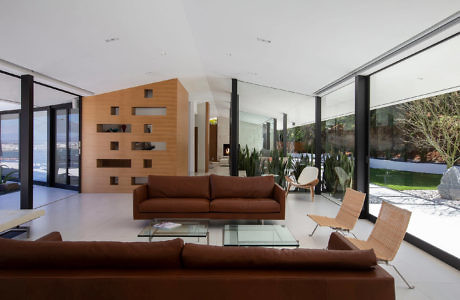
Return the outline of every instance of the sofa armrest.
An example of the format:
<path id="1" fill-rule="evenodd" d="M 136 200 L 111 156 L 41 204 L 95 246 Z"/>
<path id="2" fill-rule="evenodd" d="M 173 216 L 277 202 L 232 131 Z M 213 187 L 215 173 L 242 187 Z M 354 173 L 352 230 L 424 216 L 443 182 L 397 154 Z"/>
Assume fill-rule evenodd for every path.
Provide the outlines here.
<path id="1" fill-rule="evenodd" d="M 358 250 L 360 249 L 355 246 L 347 239 L 341 234 L 337 232 L 333 232 L 330 236 L 328 244 L 328 250 Z"/>
<path id="2" fill-rule="evenodd" d="M 144 201 L 148 198 L 148 191 L 147 184 L 145 184 L 138 187 L 133 190 L 133 215 L 134 219 L 137 219 L 137 216 L 139 212 L 139 204 Z"/>
<path id="3" fill-rule="evenodd" d="M 60 232 L 55 231 L 43 236 L 36 240 L 37 241 L 62 241 L 62 237 L 60 233 Z"/>
<path id="4" fill-rule="evenodd" d="M 284 220 L 285 214 L 285 207 L 286 191 L 279 185 L 275 183 L 273 194 L 273 198 L 280 204 L 280 212 Z"/>

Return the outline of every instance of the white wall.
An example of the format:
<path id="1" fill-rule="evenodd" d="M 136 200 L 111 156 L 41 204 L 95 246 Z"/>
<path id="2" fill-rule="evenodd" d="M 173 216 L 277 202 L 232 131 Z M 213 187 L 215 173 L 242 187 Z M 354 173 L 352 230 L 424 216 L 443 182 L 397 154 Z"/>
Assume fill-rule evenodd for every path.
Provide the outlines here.
<path id="1" fill-rule="evenodd" d="M 217 156 L 219 160 L 223 157 L 223 144 L 229 144 L 229 118 L 223 117 L 218 117 L 217 126 Z"/>
<path id="2" fill-rule="evenodd" d="M 247 144 L 251 151 L 254 147 L 258 151 L 262 150 L 263 144 L 263 126 L 261 125 L 244 122 L 240 121 L 239 124 L 239 143 L 241 148 L 245 148 Z"/>

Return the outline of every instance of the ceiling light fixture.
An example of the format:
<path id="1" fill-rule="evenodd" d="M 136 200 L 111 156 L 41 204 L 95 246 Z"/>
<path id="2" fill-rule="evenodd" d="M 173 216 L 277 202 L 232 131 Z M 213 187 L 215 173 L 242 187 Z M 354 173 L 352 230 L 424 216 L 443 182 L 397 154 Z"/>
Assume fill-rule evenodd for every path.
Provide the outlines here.
<path id="1" fill-rule="evenodd" d="M 160 52 L 161 57 L 162 56 L 166 56 L 167 54 L 168 53 L 164 50 Z"/>
<path id="2" fill-rule="evenodd" d="M 229 57 L 233 56 L 232 55 L 232 53 L 231 52 L 227 52 L 225 55 Z"/>
<path id="3" fill-rule="evenodd" d="M 269 44 L 273 41 L 266 39 L 265 39 L 258 37 L 257 36 L 257 41 Z"/>
<path id="4" fill-rule="evenodd" d="M 111 38 L 105 39 L 105 42 L 108 43 L 116 41 L 120 40 L 119 39 L 118 37 L 115 37 Z"/>

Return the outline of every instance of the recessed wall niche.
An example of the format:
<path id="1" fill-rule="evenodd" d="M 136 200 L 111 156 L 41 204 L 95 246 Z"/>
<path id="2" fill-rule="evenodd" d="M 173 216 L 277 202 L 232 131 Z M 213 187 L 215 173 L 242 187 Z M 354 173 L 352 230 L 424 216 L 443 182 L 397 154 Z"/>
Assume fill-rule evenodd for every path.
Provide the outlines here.
<path id="1" fill-rule="evenodd" d="M 113 115 L 119 115 L 119 107 L 117 106 L 112 106 L 110 110 L 112 116 Z"/>
<path id="2" fill-rule="evenodd" d="M 114 141 L 110 142 L 110 150 L 119 150 L 119 142 L 117 141 Z"/>
<path id="3" fill-rule="evenodd" d="M 162 151 L 166 150 L 166 143 L 164 142 L 132 142 L 132 150 L 137 150 L 156 151 Z"/>
<path id="4" fill-rule="evenodd" d="M 144 133 L 152 133 L 152 124 L 144 124 Z"/>
<path id="5" fill-rule="evenodd" d="M 147 181 L 147 177 L 131 177 L 131 184 L 134 185 L 139 185 L 146 184 L 148 180 Z"/>
<path id="6" fill-rule="evenodd" d="M 151 89 L 144 89 L 144 98 L 153 98 L 153 90 Z"/>
<path id="7" fill-rule="evenodd" d="M 110 185 L 118 185 L 119 181 L 118 177 L 116 176 L 111 176 L 110 179 Z"/>
<path id="8" fill-rule="evenodd" d="M 97 168 L 131 168 L 131 159 L 97 159 Z"/>
<path id="9" fill-rule="evenodd" d="M 152 159 L 144 159 L 143 162 L 143 168 L 152 168 Z"/>
<path id="10" fill-rule="evenodd" d="M 127 133 L 131 132 L 131 125 L 129 124 L 97 124 L 97 132 L 112 133 Z"/>
<path id="11" fill-rule="evenodd" d="M 132 115 L 139 116 L 165 116 L 166 114 L 166 107 L 132 107 Z"/>

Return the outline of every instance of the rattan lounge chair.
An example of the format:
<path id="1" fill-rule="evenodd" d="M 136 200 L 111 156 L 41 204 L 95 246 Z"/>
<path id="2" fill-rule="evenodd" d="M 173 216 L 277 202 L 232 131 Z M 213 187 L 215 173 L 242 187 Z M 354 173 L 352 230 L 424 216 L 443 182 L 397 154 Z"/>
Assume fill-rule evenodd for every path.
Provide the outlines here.
<path id="1" fill-rule="evenodd" d="M 338 231 L 346 232 L 350 232 L 354 227 L 362 209 L 366 194 L 347 188 L 344 197 L 342 204 L 338 213 L 336 217 L 334 218 L 316 215 L 312 215 L 308 214 L 307 216 L 317 223 L 317 224 L 310 236 L 313 236 L 318 226 L 326 226 Z"/>
<path id="2" fill-rule="evenodd" d="M 287 196 L 291 187 L 295 187 L 303 189 L 310 189 L 310 192 L 312 201 L 314 201 L 314 190 L 315 186 L 319 183 L 318 176 L 318 169 L 315 167 L 305 167 L 302 171 L 296 183 L 291 177 L 285 175 L 286 181 L 288 184 L 286 191 L 286 196 Z"/>
<path id="3" fill-rule="evenodd" d="M 407 229 L 411 215 L 410 211 L 397 207 L 384 201 L 383 202 L 376 223 L 367 241 L 364 241 L 352 238 L 346 238 L 359 249 L 374 249 L 378 261 L 387 265 L 392 266 L 405 283 L 410 289 L 414 288 L 402 275 L 395 266 L 388 262 L 392 261 L 396 255 L 399 249 Z"/>

